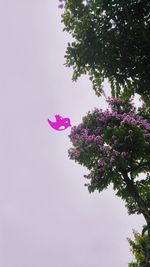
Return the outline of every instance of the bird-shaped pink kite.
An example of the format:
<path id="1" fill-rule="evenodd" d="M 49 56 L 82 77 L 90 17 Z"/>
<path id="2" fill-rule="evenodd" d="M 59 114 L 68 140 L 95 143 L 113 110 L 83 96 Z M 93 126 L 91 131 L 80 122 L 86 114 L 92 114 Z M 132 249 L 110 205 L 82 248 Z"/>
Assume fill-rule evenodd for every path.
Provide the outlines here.
<path id="1" fill-rule="evenodd" d="M 57 122 L 52 122 L 52 121 L 48 119 L 48 122 L 50 126 L 54 129 L 58 131 L 61 131 L 67 129 L 69 127 L 71 127 L 70 120 L 69 118 L 63 118 L 59 115 L 55 115 L 56 121 Z"/>

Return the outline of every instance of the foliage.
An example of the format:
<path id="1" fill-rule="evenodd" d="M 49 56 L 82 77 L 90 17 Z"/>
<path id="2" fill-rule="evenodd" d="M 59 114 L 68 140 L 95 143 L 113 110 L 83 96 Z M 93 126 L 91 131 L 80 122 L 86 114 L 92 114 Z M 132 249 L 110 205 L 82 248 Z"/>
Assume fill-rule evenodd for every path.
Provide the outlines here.
<path id="1" fill-rule="evenodd" d="M 62 20 L 64 24 L 64 31 L 67 31 L 73 38 L 72 42 L 69 41 L 65 57 L 66 59 L 66 66 L 73 67 L 73 76 L 72 78 L 75 82 L 82 74 L 87 74 L 92 82 L 95 92 L 99 96 L 104 92 L 103 87 L 103 82 L 106 77 L 110 83 L 111 89 L 112 99 L 108 99 L 109 108 L 105 111 L 95 108 L 92 112 L 88 112 L 79 125 L 72 127 L 70 138 L 73 146 L 69 150 L 69 157 L 82 165 L 87 167 L 89 173 L 83 176 L 89 180 L 87 184 L 89 192 L 105 190 L 112 183 L 117 196 L 120 196 L 125 202 L 129 214 L 143 214 L 147 224 L 148 235 L 144 234 L 145 229 L 141 235 L 134 231 L 134 235 L 135 241 L 128 239 L 137 262 L 129 263 L 129 267 L 150 267 L 150 160 L 150 0 L 60 0 L 59 8 L 63 9 Z M 141 107 L 137 111 L 129 99 L 137 92 L 146 103 Z M 138 176 L 142 173 L 144 174 L 144 178 Z"/>
<path id="2" fill-rule="evenodd" d="M 150 120 L 150 106 L 145 105 L 144 101 L 142 107 L 138 108 L 138 114 L 143 117 L 143 118 L 148 120 L 149 122 Z"/>
<path id="3" fill-rule="evenodd" d="M 150 16 L 150 0 L 144 0 L 89 0 L 85 1 L 81 0 L 61 0 L 61 3 L 59 7 L 64 8 L 64 12 L 62 15 L 62 21 L 65 25 L 64 30 L 73 36 L 73 42 L 68 43 L 66 54 L 66 66 L 73 66 L 73 80 L 77 80 L 77 78 L 83 74 L 88 74 L 93 83 L 94 89 L 97 95 L 101 94 L 103 90 L 102 84 L 105 78 L 108 78 L 111 84 L 112 91 L 112 95 L 115 96 L 119 95 L 121 90 L 125 96 L 131 96 L 136 92 L 143 96 L 144 101 L 150 99 Z"/>
<path id="4" fill-rule="evenodd" d="M 88 112 L 86 116 L 83 119 L 82 123 L 77 126 L 72 127 L 71 133 L 69 136 L 72 143 L 73 147 L 69 149 L 69 157 L 82 165 L 87 167 L 90 174 L 83 176 L 90 181 L 87 185 L 90 193 L 96 190 L 101 191 L 107 188 L 110 183 L 112 183 L 117 195 L 121 197 L 126 203 L 126 205 L 130 214 L 135 213 L 142 213 L 142 207 L 150 207 L 150 128 L 150 122 L 138 114 L 138 112 L 129 100 L 122 100 L 118 98 L 109 98 L 108 101 L 110 108 L 105 111 L 95 108 L 92 112 Z M 138 175 L 141 173 L 145 173 L 145 179 L 139 179 Z"/>
<path id="5" fill-rule="evenodd" d="M 131 251 L 132 251 L 135 257 L 136 261 L 137 262 L 132 262 L 127 265 L 130 267 L 141 267 L 150 266 L 150 263 L 147 263 L 146 259 L 147 257 L 147 249 L 149 241 L 148 235 L 147 234 L 143 235 L 143 236 L 138 233 L 134 230 L 133 229 L 133 233 L 134 235 L 135 241 L 134 241 L 129 238 L 127 238 L 131 247 Z"/>

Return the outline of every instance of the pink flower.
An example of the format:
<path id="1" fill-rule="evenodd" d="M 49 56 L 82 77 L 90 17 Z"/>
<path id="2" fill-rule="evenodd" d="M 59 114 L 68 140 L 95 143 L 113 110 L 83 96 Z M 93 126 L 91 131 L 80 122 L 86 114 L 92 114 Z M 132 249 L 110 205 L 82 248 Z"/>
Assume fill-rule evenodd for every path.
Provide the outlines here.
<path id="1" fill-rule="evenodd" d="M 145 135 L 143 136 L 150 137 L 150 133 L 145 133 L 147 134 L 143 134 Z"/>

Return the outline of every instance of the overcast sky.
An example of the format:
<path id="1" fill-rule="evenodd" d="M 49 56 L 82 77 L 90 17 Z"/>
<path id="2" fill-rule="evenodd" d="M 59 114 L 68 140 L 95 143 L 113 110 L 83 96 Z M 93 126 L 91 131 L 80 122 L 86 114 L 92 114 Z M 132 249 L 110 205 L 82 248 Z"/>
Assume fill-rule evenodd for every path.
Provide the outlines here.
<path id="1" fill-rule="evenodd" d="M 145 221 L 142 216 L 129 216 L 122 200 L 116 197 L 111 188 L 100 194 L 96 192 L 90 195 L 84 184 L 86 180 L 82 177 L 89 171 L 68 158 L 67 151 L 71 145 L 68 137 L 71 128 L 61 132 L 57 132 L 50 128 L 47 122 L 48 117 L 53 121 L 55 113 L 70 118 L 73 126 L 81 122 L 82 116 L 95 107 L 106 108 L 105 99 L 96 97 L 87 78 L 82 78 L 76 83 L 72 83 L 71 79 L 72 71 L 64 67 L 64 59 L 65 49 L 70 37 L 62 31 L 61 18 L 61 11 L 58 7 L 58 2 L 54 0 L 0 0 L 0 114 L 1 118 L 0 145 L 0 257 L 0 266 L 7 267 L 127 267 L 127 263 L 132 259 L 127 238 L 132 236 L 132 229 L 140 230 Z"/>

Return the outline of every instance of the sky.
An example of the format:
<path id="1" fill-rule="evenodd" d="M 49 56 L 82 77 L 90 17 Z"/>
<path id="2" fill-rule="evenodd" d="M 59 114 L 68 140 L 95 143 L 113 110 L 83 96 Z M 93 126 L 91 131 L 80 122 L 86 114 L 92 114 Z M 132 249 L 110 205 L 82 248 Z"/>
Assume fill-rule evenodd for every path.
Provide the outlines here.
<path id="1" fill-rule="evenodd" d="M 47 124 L 47 118 L 54 120 L 54 114 L 60 114 L 65 117 L 70 117 L 72 125 L 78 125 L 86 113 L 96 107 L 107 108 L 104 97 L 97 98 L 87 77 L 81 78 L 76 84 L 71 81 L 72 71 L 64 66 L 64 61 L 65 50 L 70 37 L 62 31 L 63 27 L 61 23 L 61 11 L 56 0 L 0 0 L 0 119 L 1 123 L 0 140 L 0 252 L 0 266 L 5 267 L 110 267 L 127 267 L 127 263 L 133 259 L 126 237 L 133 237 L 132 228 L 141 232 L 142 226 L 145 222 L 142 216 L 138 215 L 129 216 L 122 200 L 115 196 L 111 186 L 102 193 L 95 192 L 90 194 L 84 185 L 86 181 L 83 175 L 88 173 L 87 169 L 73 161 L 69 160 L 67 151 L 71 144 L 69 140 L 70 128 L 60 132 L 55 131 Z M 110 86 L 105 82 L 105 89 Z"/>

